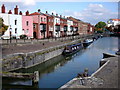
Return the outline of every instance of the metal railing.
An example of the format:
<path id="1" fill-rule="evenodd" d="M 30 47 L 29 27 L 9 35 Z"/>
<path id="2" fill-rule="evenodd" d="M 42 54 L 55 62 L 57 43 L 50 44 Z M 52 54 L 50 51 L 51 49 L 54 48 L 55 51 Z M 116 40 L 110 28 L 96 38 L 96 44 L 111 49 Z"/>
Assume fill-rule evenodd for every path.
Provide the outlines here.
<path id="1" fill-rule="evenodd" d="M 73 40 L 78 39 L 86 37 L 90 37 L 92 35 L 78 35 L 74 36 L 70 36 L 62 37 L 53 38 L 39 39 L 10 39 L 12 40 L 8 39 L 2 39 L 0 40 L 0 44 L 16 44 L 29 43 L 33 43 L 42 42 L 46 42 L 44 41 L 49 42 L 60 41 Z"/>

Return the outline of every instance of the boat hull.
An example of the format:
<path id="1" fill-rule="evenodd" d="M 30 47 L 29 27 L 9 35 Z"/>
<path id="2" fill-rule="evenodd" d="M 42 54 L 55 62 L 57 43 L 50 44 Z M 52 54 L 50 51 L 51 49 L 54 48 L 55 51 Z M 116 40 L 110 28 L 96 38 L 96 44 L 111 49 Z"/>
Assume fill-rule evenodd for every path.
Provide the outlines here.
<path id="1" fill-rule="evenodd" d="M 77 45 L 72 46 L 74 45 L 66 46 L 70 48 L 68 51 L 70 52 L 66 52 L 66 49 L 64 49 L 62 55 L 69 56 L 67 55 L 71 55 L 81 50 L 82 48 L 83 50 L 83 44 L 79 45 L 81 44 L 75 44 Z M 76 49 L 72 50 L 72 48 L 75 48 L 76 46 Z"/>

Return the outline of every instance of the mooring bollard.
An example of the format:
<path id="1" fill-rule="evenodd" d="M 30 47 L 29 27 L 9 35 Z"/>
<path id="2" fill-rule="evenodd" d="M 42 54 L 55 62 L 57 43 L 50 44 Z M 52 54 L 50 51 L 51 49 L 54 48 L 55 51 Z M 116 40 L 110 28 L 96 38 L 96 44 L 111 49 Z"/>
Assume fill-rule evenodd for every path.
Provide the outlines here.
<path id="1" fill-rule="evenodd" d="M 35 71 L 34 74 L 33 81 L 32 81 L 34 86 L 36 86 L 38 84 L 39 78 L 39 71 Z"/>
<path id="2" fill-rule="evenodd" d="M 84 76 L 87 77 L 88 77 L 88 68 L 85 68 L 84 71 Z"/>

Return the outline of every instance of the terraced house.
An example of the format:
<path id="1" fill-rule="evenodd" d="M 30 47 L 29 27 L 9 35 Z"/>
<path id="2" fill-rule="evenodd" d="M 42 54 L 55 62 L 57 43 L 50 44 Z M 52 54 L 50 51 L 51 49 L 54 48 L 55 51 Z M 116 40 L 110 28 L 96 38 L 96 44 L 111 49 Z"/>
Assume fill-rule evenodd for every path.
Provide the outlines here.
<path id="1" fill-rule="evenodd" d="M 62 15 L 60 15 L 60 36 L 62 37 L 67 36 L 68 27 L 67 22 L 67 18 L 64 17 L 66 16 L 62 17 Z"/>
<path id="2" fill-rule="evenodd" d="M 14 9 L 14 13 L 10 12 L 12 11 L 10 9 L 8 13 L 7 13 L 4 5 L 2 5 L 1 10 L 2 13 L 0 13 L 0 17 L 3 19 L 4 23 L 4 24 L 8 26 L 8 28 L 2 37 L 2 38 L 9 39 L 11 35 L 12 36 L 15 36 L 13 37 L 19 38 L 20 35 L 23 34 L 22 27 L 22 15 L 19 15 L 18 13 L 18 9 L 17 5 Z"/>
<path id="3" fill-rule="evenodd" d="M 51 38 L 55 36 L 53 36 L 54 30 L 54 16 L 49 14 L 47 10 L 45 14 L 44 14 L 47 18 L 47 33 L 46 31 L 47 35 L 47 38 Z"/>
<path id="4" fill-rule="evenodd" d="M 4 5 L 1 6 L 1 10 L 0 17 L 4 20 L 4 24 L 8 26 L 8 28 L 2 37 L 2 38 L 6 39 L 10 39 L 11 37 L 15 37 L 19 39 L 21 35 L 27 35 L 28 39 L 33 38 L 40 39 L 45 38 L 62 37 L 74 35 L 83 34 L 90 34 L 94 33 L 94 26 L 89 23 L 86 23 L 80 20 L 70 16 L 71 17 L 67 17 L 60 15 L 59 17 L 58 14 L 54 15 L 54 13 L 50 14 L 49 14 L 47 10 L 46 13 L 42 13 L 40 9 L 36 12 L 29 14 L 29 11 L 26 11 L 24 15 L 21 10 L 20 12 L 17 5 L 16 6 L 14 9 L 14 14 L 10 9 L 7 13 Z"/>
<path id="5" fill-rule="evenodd" d="M 38 9 L 38 12 L 31 13 L 30 16 L 34 17 L 33 18 L 33 37 L 38 39 L 45 38 L 47 37 L 46 28 L 47 21 L 47 17 L 39 10 L 41 9 Z"/>

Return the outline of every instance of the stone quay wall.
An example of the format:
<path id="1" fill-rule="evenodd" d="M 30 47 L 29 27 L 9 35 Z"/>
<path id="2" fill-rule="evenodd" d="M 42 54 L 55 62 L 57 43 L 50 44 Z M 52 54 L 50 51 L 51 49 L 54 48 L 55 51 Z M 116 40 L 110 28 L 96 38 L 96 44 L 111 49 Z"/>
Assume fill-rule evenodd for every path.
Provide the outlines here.
<path id="1" fill-rule="evenodd" d="M 5 71 L 12 71 L 23 68 L 28 68 L 44 62 L 48 60 L 57 56 L 61 55 L 65 46 L 68 45 L 74 44 L 80 42 L 84 41 L 81 39 L 77 39 L 79 40 L 75 40 L 69 43 L 66 43 L 62 45 L 60 45 L 53 47 L 48 48 L 36 51 L 27 53 L 17 53 L 10 55 L 8 55 L 2 59 L 2 70 Z"/>

